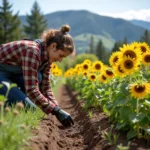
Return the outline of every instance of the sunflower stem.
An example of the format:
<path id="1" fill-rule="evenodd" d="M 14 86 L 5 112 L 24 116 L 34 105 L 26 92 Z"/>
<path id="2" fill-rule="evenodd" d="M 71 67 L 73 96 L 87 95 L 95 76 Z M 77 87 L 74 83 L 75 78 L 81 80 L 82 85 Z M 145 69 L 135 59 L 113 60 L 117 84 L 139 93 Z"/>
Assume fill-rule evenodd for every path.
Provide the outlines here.
<path id="1" fill-rule="evenodd" d="M 138 117 L 139 111 L 139 99 L 137 99 L 137 109 L 136 107 L 137 111 L 136 109 L 137 115 Z M 139 123 L 137 121 L 137 131 L 138 135 L 137 133 L 138 137 L 138 139 L 140 135 L 139 132 Z"/>
<path id="2" fill-rule="evenodd" d="M 136 107 L 137 110 L 136 111 L 138 116 L 139 110 L 139 100 L 137 98 L 137 107 L 136 105 L 137 109 Z"/>

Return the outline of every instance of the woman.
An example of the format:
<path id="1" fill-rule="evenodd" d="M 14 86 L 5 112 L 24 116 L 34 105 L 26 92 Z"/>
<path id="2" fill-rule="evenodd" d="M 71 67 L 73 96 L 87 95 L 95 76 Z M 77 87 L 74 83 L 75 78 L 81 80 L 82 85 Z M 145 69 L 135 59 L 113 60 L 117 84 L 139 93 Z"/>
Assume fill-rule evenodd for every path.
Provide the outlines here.
<path id="1" fill-rule="evenodd" d="M 10 106 L 16 102 L 20 101 L 27 107 L 35 107 L 35 105 L 39 106 L 46 114 L 51 114 L 55 115 L 58 120 L 65 126 L 70 126 L 73 122 L 71 115 L 61 109 L 60 109 L 51 89 L 50 84 L 49 78 L 51 65 L 53 62 L 62 61 L 62 59 L 75 52 L 75 48 L 73 40 L 71 36 L 65 32 L 70 32 L 70 27 L 67 25 L 63 25 L 60 30 L 52 29 L 45 31 L 42 35 L 40 40 L 32 40 L 26 39 L 3 44 L 0 47 L 0 83 L 4 85 L 0 90 L 0 95 L 5 95 L 8 89 L 4 82 L 16 83 L 18 87 L 14 87 L 10 90 L 5 104 Z"/>

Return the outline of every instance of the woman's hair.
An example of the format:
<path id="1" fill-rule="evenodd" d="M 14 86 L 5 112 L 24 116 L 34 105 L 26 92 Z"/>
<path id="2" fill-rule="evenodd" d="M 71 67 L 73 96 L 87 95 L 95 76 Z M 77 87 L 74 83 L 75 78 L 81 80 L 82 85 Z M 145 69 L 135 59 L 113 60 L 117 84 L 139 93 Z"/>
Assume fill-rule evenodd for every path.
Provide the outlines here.
<path id="1" fill-rule="evenodd" d="M 53 43 L 56 43 L 57 44 L 56 49 L 60 49 L 66 51 L 64 50 L 68 50 L 72 53 L 75 53 L 75 47 L 74 42 L 70 34 L 66 33 L 70 31 L 70 26 L 68 25 L 63 25 L 60 30 L 56 29 L 51 29 L 44 31 L 41 37 L 42 38 L 45 45 L 48 46 Z"/>

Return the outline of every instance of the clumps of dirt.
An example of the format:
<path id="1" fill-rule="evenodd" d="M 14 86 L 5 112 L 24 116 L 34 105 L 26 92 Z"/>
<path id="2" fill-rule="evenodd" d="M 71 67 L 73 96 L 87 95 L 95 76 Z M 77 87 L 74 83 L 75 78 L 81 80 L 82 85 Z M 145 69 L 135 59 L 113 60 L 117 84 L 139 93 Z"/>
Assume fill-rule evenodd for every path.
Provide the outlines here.
<path id="1" fill-rule="evenodd" d="M 68 128 L 64 128 L 58 121 L 54 116 L 50 115 L 45 118 L 40 122 L 38 131 L 37 129 L 32 131 L 33 135 L 32 139 L 30 141 L 30 145 L 28 149 L 32 147 L 32 150 L 115 150 L 117 149 L 117 145 L 121 144 L 125 146 L 129 145 L 126 139 L 126 133 L 121 133 L 123 132 L 116 131 L 110 127 L 112 126 L 111 122 L 109 122 L 108 118 L 102 111 L 93 109 L 92 118 L 88 116 L 87 112 L 83 111 L 82 106 L 82 102 L 77 100 L 77 93 L 72 91 L 68 86 L 63 85 L 59 90 L 57 93 L 58 93 L 57 98 L 59 102 L 59 106 L 66 111 L 71 114 L 73 118 L 75 123 L 72 127 Z M 147 145 L 145 140 L 139 139 L 135 139 L 131 141 L 130 142 L 130 149 L 133 150 L 143 150 L 150 149 L 150 147 Z M 119 136 L 116 142 L 116 144 L 110 144 L 110 142 L 104 138 L 104 134 L 105 132 L 109 133 L 111 129 L 112 129 L 112 134 L 115 135 L 119 134 Z"/>

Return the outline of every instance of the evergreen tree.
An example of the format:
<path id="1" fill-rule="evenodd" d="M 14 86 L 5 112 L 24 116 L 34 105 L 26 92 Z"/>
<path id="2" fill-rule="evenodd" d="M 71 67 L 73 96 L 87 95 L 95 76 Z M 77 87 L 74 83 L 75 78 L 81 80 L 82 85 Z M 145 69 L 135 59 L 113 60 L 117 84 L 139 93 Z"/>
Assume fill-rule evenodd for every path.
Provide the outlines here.
<path id="1" fill-rule="evenodd" d="M 99 60 L 101 60 L 104 64 L 107 60 L 106 59 L 106 49 L 103 44 L 102 40 L 100 39 L 98 43 L 96 49 L 96 53 L 95 51 L 97 58 L 98 56 Z"/>
<path id="2" fill-rule="evenodd" d="M 95 37 L 91 36 L 90 41 L 90 46 L 89 44 L 90 52 L 89 50 L 90 54 L 94 54 L 94 38 Z"/>
<path id="3" fill-rule="evenodd" d="M 144 35 L 142 36 L 140 40 L 141 42 L 145 42 L 150 45 L 150 34 L 148 30 L 145 30 Z"/>
<path id="4" fill-rule="evenodd" d="M 44 19 L 44 15 L 42 15 L 42 12 L 41 14 L 39 6 L 37 2 L 36 1 L 33 5 L 33 7 L 31 11 L 31 15 L 26 14 L 28 15 L 27 16 L 26 20 L 28 24 L 29 25 L 24 25 L 24 30 L 27 37 L 32 39 L 39 38 L 40 38 L 40 34 L 47 28 L 47 20 Z"/>
<path id="5" fill-rule="evenodd" d="M 12 7 L 7 0 L 3 0 L 2 6 L 0 6 L 0 44 L 6 43 L 11 41 L 20 39 L 22 37 L 21 32 L 20 25 L 20 21 L 18 17 L 18 13 L 17 12 L 14 16 L 12 13 L 11 7 L 12 9 Z"/>

